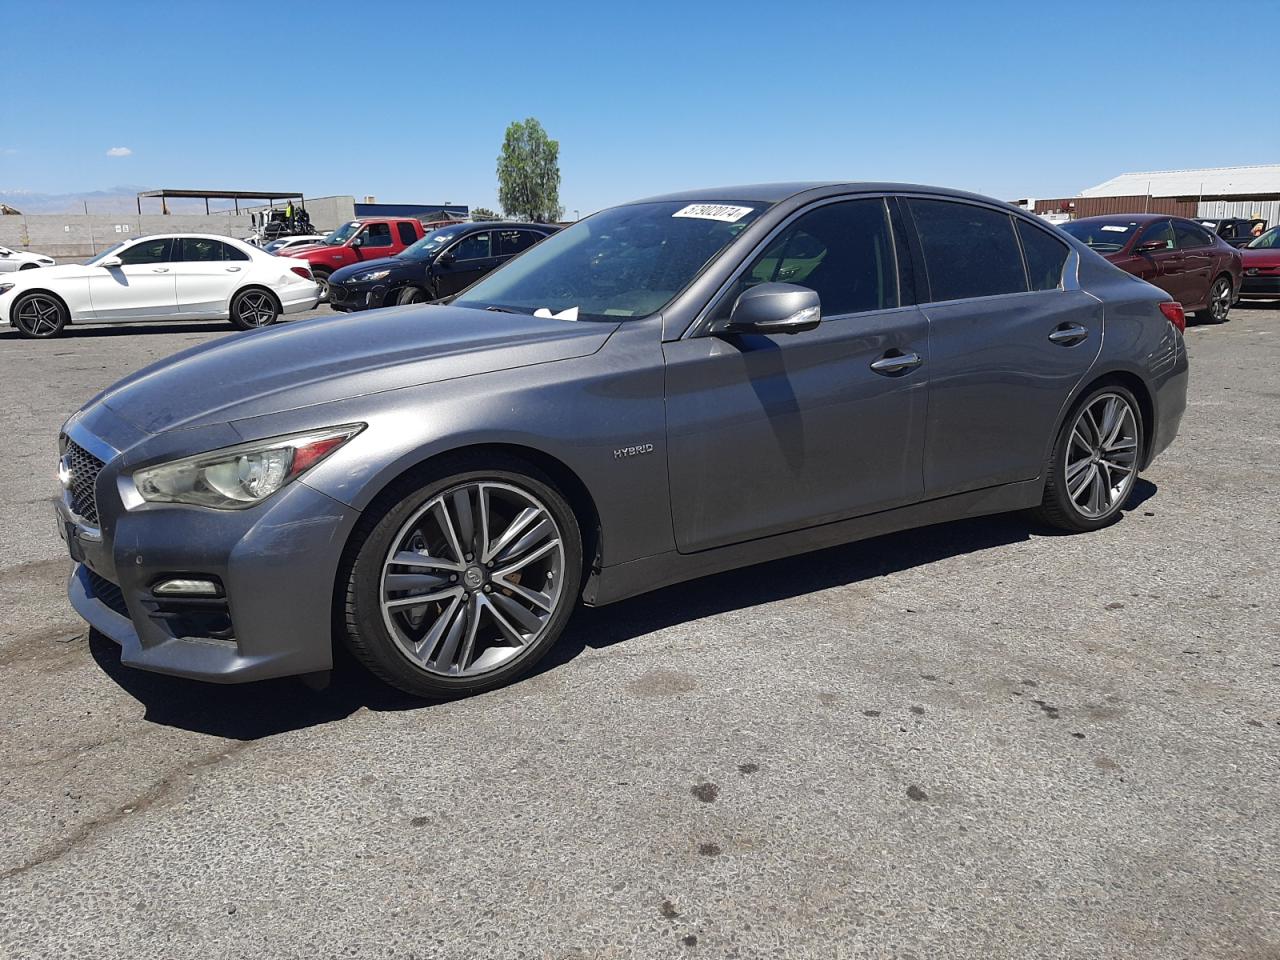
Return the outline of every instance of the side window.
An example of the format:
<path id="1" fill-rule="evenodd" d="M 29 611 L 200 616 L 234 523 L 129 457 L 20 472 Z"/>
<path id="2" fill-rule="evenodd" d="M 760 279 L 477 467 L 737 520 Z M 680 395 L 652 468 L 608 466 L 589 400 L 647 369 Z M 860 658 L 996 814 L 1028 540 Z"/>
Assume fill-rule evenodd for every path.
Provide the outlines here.
<path id="1" fill-rule="evenodd" d="M 490 233 L 486 232 L 471 235 L 461 240 L 453 249 L 456 260 L 460 261 L 486 258 L 490 256 Z"/>
<path id="2" fill-rule="evenodd" d="M 129 247 L 118 254 L 123 264 L 128 265 L 136 265 L 169 262 L 171 242 L 170 238 L 154 238 L 141 241 Z"/>
<path id="3" fill-rule="evenodd" d="M 496 256 L 512 256 L 534 245 L 541 237 L 529 231 L 517 230 L 499 231 L 496 235 L 497 248 L 494 254 Z"/>
<path id="4" fill-rule="evenodd" d="M 1188 221 L 1174 221 L 1173 226 L 1177 248 L 1184 249 L 1203 247 L 1209 245 L 1213 242 L 1208 233 L 1201 227 Z"/>
<path id="5" fill-rule="evenodd" d="M 184 262 L 197 262 L 220 261 L 225 260 L 224 245 L 220 242 L 212 239 L 185 237 L 177 240 L 181 250 L 180 256 L 174 258 Z"/>
<path id="6" fill-rule="evenodd" d="M 250 255 L 242 250 L 229 244 L 221 244 L 223 251 L 223 259 L 230 261 L 247 261 L 251 259 Z"/>
<path id="7" fill-rule="evenodd" d="M 377 248 L 392 247 L 392 242 L 390 225 L 385 223 L 372 223 L 365 226 L 363 248 Z"/>
<path id="8" fill-rule="evenodd" d="M 824 318 L 899 306 L 897 280 L 892 236 L 883 199 L 866 199 L 827 204 L 799 217 L 779 234 L 737 280 L 717 309 L 716 320 L 727 318 L 739 296 L 750 287 L 766 282 L 792 283 L 812 289 L 818 294 Z"/>
<path id="9" fill-rule="evenodd" d="M 925 262 L 932 301 L 943 301 L 1024 292 L 1029 288 L 1010 214 L 970 204 L 938 200 L 909 199 L 908 203 L 915 222 Z"/>
<path id="10" fill-rule="evenodd" d="M 1172 250 L 1175 245 L 1175 239 L 1171 221 L 1163 220 L 1151 224 L 1143 231 L 1138 243 L 1143 244 L 1153 240 L 1159 240 L 1165 243 L 1165 249 Z"/>
<path id="11" fill-rule="evenodd" d="M 1046 231 L 1038 228 L 1023 220 L 1016 220 L 1017 228 L 1021 241 L 1032 291 L 1056 289 L 1061 286 L 1062 273 L 1068 254 L 1068 247 Z"/>
<path id="12" fill-rule="evenodd" d="M 407 246 L 415 242 L 418 238 L 416 233 L 412 224 L 406 222 L 402 222 L 397 225 L 399 236 L 401 243 Z"/>

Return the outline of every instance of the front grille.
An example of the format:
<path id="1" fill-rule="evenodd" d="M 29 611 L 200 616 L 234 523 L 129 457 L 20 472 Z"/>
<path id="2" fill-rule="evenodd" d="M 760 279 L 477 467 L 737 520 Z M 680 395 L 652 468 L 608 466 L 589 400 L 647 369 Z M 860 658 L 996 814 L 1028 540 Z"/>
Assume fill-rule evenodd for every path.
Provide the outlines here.
<path id="1" fill-rule="evenodd" d="M 77 516 L 92 524 L 97 525 L 99 520 L 95 494 L 95 484 L 104 463 L 73 441 L 68 440 L 64 453 L 67 459 L 70 473 L 70 483 L 69 490 L 72 509 Z"/>
<path id="2" fill-rule="evenodd" d="M 329 290 L 329 298 L 331 302 L 339 303 L 345 301 L 347 296 L 346 290 L 341 286 L 331 284 Z"/>
<path id="3" fill-rule="evenodd" d="M 87 575 L 89 590 L 92 596 L 113 611 L 122 616 L 128 618 L 129 614 L 122 590 L 119 586 L 86 567 L 84 569 Z"/>

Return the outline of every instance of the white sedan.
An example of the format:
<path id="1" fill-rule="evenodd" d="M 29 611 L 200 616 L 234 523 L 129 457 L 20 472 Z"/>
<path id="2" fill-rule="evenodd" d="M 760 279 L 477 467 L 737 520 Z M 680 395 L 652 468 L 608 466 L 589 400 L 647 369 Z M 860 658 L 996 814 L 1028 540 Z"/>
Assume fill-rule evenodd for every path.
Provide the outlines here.
<path id="1" fill-rule="evenodd" d="M 15 251 L 0 245 L 0 273 L 34 269 L 40 267 L 50 267 L 55 265 L 55 260 L 49 257 L 25 251 Z"/>
<path id="2" fill-rule="evenodd" d="M 82 265 L 64 265 L 10 274 L 0 279 L 0 324 L 10 323 L 23 337 L 45 339 L 59 335 L 67 324 L 130 322 L 185 319 L 198 320 L 223 319 L 244 330 L 273 324 L 281 315 L 313 309 L 319 301 L 319 289 L 306 262 L 272 255 L 235 239 L 210 235 L 180 234 L 139 238 L 113 246 Z"/>

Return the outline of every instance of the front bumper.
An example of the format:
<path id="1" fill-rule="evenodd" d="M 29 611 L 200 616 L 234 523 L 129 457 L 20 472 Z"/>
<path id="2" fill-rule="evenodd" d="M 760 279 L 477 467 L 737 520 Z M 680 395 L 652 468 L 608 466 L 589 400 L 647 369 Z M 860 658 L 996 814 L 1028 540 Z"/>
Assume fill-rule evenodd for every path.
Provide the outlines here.
<path id="1" fill-rule="evenodd" d="M 350 283 L 338 284 L 330 283 L 329 306 L 336 311 L 351 312 L 380 308 L 385 304 L 388 288 L 384 283 L 356 284 Z"/>
<path id="2" fill-rule="evenodd" d="M 72 512 L 69 496 L 56 503 L 58 527 L 76 564 L 67 590 L 72 607 L 92 626 L 122 646 L 122 664 L 150 671 L 216 682 L 237 682 L 327 670 L 332 666 L 331 600 L 340 556 L 359 513 L 297 481 L 256 507 L 239 512 L 155 504 L 127 512 L 114 493 L 116 477 L 109 462 L 100 474 L 96 486 L 101 525 L 94 527 Z M 223 585 L 225 597 L 218 601 L 178 601 L 151 593 L 156 581 L 177 575 L 211 578 Z"/>
<path id="3" fill-rule="evenodd" d="M 1240 289 L 1241 295 L 1263 295 L 1280 296 L 1280 275 L 1244 275 Z"/>

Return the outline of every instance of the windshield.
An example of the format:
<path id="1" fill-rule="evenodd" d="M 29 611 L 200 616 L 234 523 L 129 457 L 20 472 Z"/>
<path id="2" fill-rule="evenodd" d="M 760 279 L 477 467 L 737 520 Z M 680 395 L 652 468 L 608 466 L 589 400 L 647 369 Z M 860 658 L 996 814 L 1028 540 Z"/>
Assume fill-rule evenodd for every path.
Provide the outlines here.
<path id="1" fill-rule="evenodd" d="M 547 238 L 507 265 L 488 275 L 452 301 L 455 305 L 500 308 L 529 313 L 544 308 L 556 313 L 576 308 L 578 320 L 615 320 L 646 316 L 661 310 L 770 205 L 758 202 L 685 203 L 677 201 L 627 205 L 603 211 Z"/>
<path id="2" fill-rule="evenodd" d="M 1252 249 L 1275 249 L 1280 248 L 1280 227 L 1275 227 L 1254 239 L 1247 244 L 1247 248 Z"/>
<path id="3" fill-rule="evenodd" d="M 86 265 L 95 265 L 104 258 L 111 256 L 125 245 L 124 241 L 113 244 L 86 262 Z"/>
<path id="4" fill-rule="evenodd" d="M 1115 252 L 1123 250 L 1140 225 L 1132 222 L 1071 221 L 1060 225 L 1060 228 L 1100 253 Z"/>
<path id="5" fill-rule="evenodd" d="M 341 245 L 354 236 L 361 226 L 361 222 L 355 221 L 345 224 L 328 234 L 322 242 L 327 245 Z"/>
<path id="6" fill-rule="evenodd" d="M 406 248 L 399 256 L 409 259 L 429 259 L 445 245 L 457 235 L 458 231 L 454 229 L 439 229 L 429 233 Z"/>

